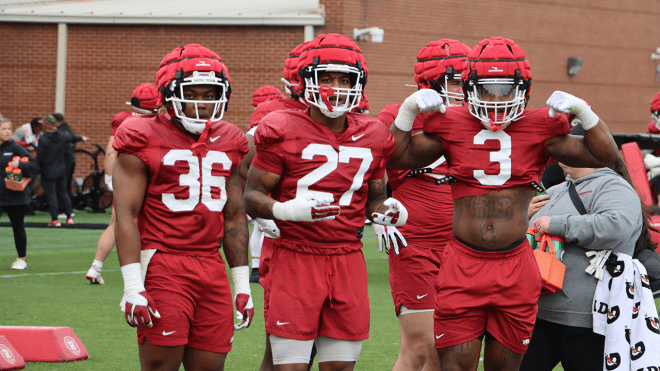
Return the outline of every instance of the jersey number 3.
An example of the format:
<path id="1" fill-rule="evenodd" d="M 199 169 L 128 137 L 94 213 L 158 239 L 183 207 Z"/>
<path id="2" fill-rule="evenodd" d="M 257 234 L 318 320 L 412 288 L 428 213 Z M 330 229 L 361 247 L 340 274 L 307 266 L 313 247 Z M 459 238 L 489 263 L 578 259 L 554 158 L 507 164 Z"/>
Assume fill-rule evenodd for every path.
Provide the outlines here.
<path id="1" fill-rule="evenodd" d="M 173 166 L 178 161 L 187 161 L 190 171 L 185 174 L 180 174 L 179 181 L 180 186 L 189 188 L 189 197 L 185 199 L 177 199 L 173 193 L 162 193 L 162 202 L 171 210 L 176 212 L 183 211 L 192 211 L 199 202 L 201 193 L 201 201 L 209 210 L 218 212 L 222 211 L 227 199 L 226 188 L 226 180 L 224 176 L 216 176 L 212 175 L 212 165 L 219 164 L 226 170 L 230 170 L 232 163 L 226 153 L 215 151 L 209 151 L 206 156 L 202 158 L 202 163 L 201 184 L 200 181 L 200 169 L 198 157 L 192 155 L 191 150 L 170 150 L 163 158 L 163 165 Z M 220 198 L 212 198 L 211 189 L 213 187 L 219 188 Z"/>
<path id="2" fill-rule="evenodd" d="M 502 130 L 495 132 L 485 129 L 474 136 L 474 145 L 484 145 L 487 140 L 497 140 L 500 144 L 500 150 L 498 151 L 490 152 L 490 156 L 489 161 L 500 163 L 500 172 L 497 174 L 486 174 L 484 170 L 474 170 L 473 173 L 475 179 L 476 179 L 483 185 L 491 186 L 496 185 L 502 185 L 511 178 L 512 167 L 511 160 L 511 138 L 507 133 Z"/>
<path id="3" fill-rule="evenodd" d="M 339 163 L 349 163 L 351 158 L 362 159 L 360 167 L 353 177 L 352 185 L 347 191 L 343 193 L 339 200 L 339 205 L 350 205 L 353 194 L 356 190 L 360 189 L 364 180 L 364 176 L 369 168 L 373 158 L 370 148 L 339 146 L 339 154 L 334 150 L 332 146 L 319 144 L 311 144 L 302 151 L 302 158 L 305 160 L 311 160 L 316 156 L 324 156 L 328 160 L 323 164 L 300 179 L 297 184 L 297 198 L 307 193 L 312 192 L 320 195 L 333 197 L 333 193 L 313 191 L 309 191 L 309 187 L 322 179 L 337 169 Z"/>

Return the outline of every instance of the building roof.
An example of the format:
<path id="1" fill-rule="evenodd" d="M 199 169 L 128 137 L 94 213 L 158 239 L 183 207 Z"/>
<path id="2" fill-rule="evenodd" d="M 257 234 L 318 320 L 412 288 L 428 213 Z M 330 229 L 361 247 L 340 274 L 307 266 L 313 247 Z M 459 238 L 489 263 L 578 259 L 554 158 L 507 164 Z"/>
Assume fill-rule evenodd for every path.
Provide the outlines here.
<path id="1" fill-rule="evenodd" d="M 24 0 L 0 0 L 0 22 L 68 23 L 104 24 L 215 25 L 236 25 L 241 26 L 264 25 L 287 26 L 323 26 L 325 22 L 324 7 L 316 0 L 191 0 L 186 1 L 174 0 L 52 0 L 46 1 Z"/>

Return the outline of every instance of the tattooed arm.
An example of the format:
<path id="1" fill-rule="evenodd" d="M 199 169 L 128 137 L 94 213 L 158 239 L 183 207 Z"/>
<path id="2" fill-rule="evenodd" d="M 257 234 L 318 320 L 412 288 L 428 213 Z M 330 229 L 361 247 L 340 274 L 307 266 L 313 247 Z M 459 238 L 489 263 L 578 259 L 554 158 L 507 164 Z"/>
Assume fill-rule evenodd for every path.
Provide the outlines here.
<path id="1" fill-rule="evenodd" d="M 367 218 L 373 222 L 372 214 L 375 213 L 385 214 L 388 210 L 388 206 L 383 205 L 383 202 L 387 199 L 386 186 L 386 182 L 385 178 L 375 180 L 368 180 L 368 192 L 367 201 L 365 207 L 365 213 Z"/>
<path id="2" fill-rule="evenodd" d="M 569 135 L 564 135 L 551 138 L 545 141 L 545 153 L 563 163 L 572 167 L 586 167 L 597 168 L 609 166 L 615 162 L 618 155 L 618 149 L 610 132 L 605 123 L 601 120 L 598 125 L 588 130 L 584 130 L 584 137 Z"/>
<path id="3" fill-rule="evenodd" d="M 240 166 L 234 169 L 231 174 L 226 183 L 227 201 L 223 209 L 224 221 L 224 232 L 223 247 L 228 264 L 230 268 L 248 265 L 248 256 L 247 251 L 249 231 L 245 214 L 245 210 L 242 185 L 240 179 Z"/>
<path id="4" fill-rule="evenodd" d="M 249 171 L 245 193 L 245 203 L 248 214 L 253 218 L 274 219 L 273 210 L 273 205 L 277 202 L 268 195 L 271 190 L 276 187 L 281 177 L 280 176 L 260 169 L 256 167 L 252 166 Z"/>

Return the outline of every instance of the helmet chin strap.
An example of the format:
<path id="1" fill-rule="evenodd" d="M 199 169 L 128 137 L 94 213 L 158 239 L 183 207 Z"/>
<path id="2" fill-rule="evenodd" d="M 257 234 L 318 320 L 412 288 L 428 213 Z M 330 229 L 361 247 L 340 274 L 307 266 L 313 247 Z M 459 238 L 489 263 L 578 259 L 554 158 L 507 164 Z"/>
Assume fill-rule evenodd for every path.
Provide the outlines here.
<path id="1" fill-rule="evenodd" d="M 197 142 L 191 145 L 192 155 L 198 157 L 205 157 L 209 150 L 208 145 L 206 144 L 208 136 L 209 131 L 212 124 L 211 120 L 209 119 L 205 122 L 205 126 Z"/>

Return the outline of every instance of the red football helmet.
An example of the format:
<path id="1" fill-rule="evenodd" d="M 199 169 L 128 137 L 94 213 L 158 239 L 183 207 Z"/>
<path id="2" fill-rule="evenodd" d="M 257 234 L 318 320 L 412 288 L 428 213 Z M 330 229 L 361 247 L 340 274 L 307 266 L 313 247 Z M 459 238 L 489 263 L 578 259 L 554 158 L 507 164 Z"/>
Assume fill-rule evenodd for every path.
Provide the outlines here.
<path id="1" fill-rule="evenodd" d="M 161 104 L 157 87 L 153 84 L 149 83 L 145 83 L 137 86 L 132 93 L 131 101 L 125 103 L 133 106 L 133 109 L 137 112 L 144 114 L 148 114 L 157 112 Z"/>
<path id="2" fill-rule="evenodd" d="M 212 121 L 219 121 L 223 116 L 231 91 L 230 79 L 227 68 L 217 54 L 203 46 L 196 44 L 190 44 L 175 49 L 164 58 L 160 64 L 157 76 L 157 84 L 161 99 L 168 103 L 167 108 L 170 116 L 179 118 L 184 126 L 189 132 L 197 134 L 201 133 L 205 126 L 207 118 L 200 118 L 198 104 L 215 104 L 210 119 Z M 183 88 L 191 85 L 213 85 L 216 89 L 216 99 L 208 101 L 204 100 L 184 100 Z M 191 104 L 195 106 L 196 117 L 186 117 L 183 111 L 185 104 Z"/>
<path id="3" fill-rule="evenodd" d="M 656 124 L 656 126 L 660 131 L 660 93 L 658 93 L 653 99 L 650 108 L 651 114 L 652 112 L 652 117 Z"/>
<path id="4" fill-rule="evenodd" d="M 497 131 L 521 117 L 529 98 L 532 76 L 530 65 L 521 47 L 509 39 L 496 37 L 483 40 L 471 50 L 467 57 L 466 68 L 462 73 L 463 91 L 471 114 L 481 120 L 486 128 Z"/>
<path id="5" fill-rule="evenodd" d="M 301 96 L 300 78 L 298 74 L 298 64 L 300 55 L 312 41 L 309 41 L 299 45 L 290 52 L 289 57 L 285 61 L 285 66 L 283 70 L 283 77 L 282 81 L 284 82 L 286 92 L 291 95 L 293 99 L 299 99 Z"/>
<path id="6" fill-rule="evenodd" d="M 273 86 L 266 85 L 259 88 L 253 93 L 252 100 L 252 104 L 255 108 L 259 104 L 267 100 L 272 98 L 279 99 L 285 99 L 284 94 L 280 90 Z"/>
<path id="7" fill-rule="evenodd" d="M 464 96 L 462 91 L 458 92 L 450 91 L 448 84 L 448 80 L 456 80 L 460 81 L 465 62 L 470 49 L 468 46 L 458 41 L 449 39 L 442 39 L 440 40 L 431 42 L 421 49 L 417 56 L 417 61 L 414 66 L 415 77 L 415 81 L 418 85 L 419 89 L 434 89 L 443 97 L 445 106 L 457 106 L 451 102 L 450 98 L 456 100 L 463 101 Z"/>
<path id="8" fill-rule="evenodd" d="M 339 117 L 357 107 L 360 103 L 363 88 L 367 81 L 368 72 L 365 60 L 359 47 L 347 37 L 339 34 L 323 34 L 313 39 L 299 57 L 298 72 L 301 78 L 303 99 L 308 103 L 319 108 L 324 115 L 333 118 Z M 347 73 L 351 81 L 351 88 L 333 88 L 319 85 L 319 74 L 323 72 L 334 72 Z M 333 103 L 328 99 L 334 96 Z M 340 105 L 341 98 L 345 99 Z"/>

